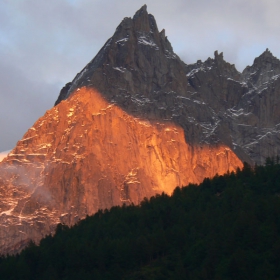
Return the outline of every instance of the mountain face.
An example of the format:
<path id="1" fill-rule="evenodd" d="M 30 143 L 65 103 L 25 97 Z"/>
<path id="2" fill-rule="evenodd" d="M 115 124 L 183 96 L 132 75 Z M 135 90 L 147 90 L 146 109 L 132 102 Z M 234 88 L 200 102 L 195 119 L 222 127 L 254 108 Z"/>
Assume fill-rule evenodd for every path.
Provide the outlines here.
<path id="1" fill-rule="evenodd" d="M 277 108 L 279 101 L 279 91 L 280 61 L 267 50 L 241 73 L 223 59 L 223 54 L 216 51 L 213 57 L 187 66 L 175 53 L 163 30 L 159 33 L 154 17 L 148 13 L 144 5 L 132 18 L 125 18 L 117 28 L 115 33 L 105 44 L 92 61 L 69 83 L 62 89 L 54 106 L 30 128 L 0 165 L 0 250 L 2 254 L 19 252 L 31 239 L 37 242 L 47 234 L 53 233 L 58 223 L 72 224 L 98 210 L 126 203 L 138 204 L 144 198 L 163 192 L 170 194 L 176 186 L 202 182 L 205 177 L 211 177 L 241 168 L 244 160 L 250 163 L 263 163 L 266 157 L 279 154 L 280 142 L 278 125 L 280 118 Z"/>
<path id="2" fill-rule="evenodd" d="M 224 61 L 223 54 L 215 51 L 213 59 L 209 58 L 204 62 L 199 61 L 191 65 L 186 65 L 174 52 L 163 30 L 159 33 L 154 17 L 147 13 L 145 5 L 131 18 L 125 18 L 117 28 L 115 34 L 111 37 L 93 60 L 76 76 L 74 80 L 63 88 L 56 103 L 68 98 L 76 90 L 82 87 L 97 89 L 108 101 L 117 105 L 131 115 L 151 120 L 168 120 L 178 125 L 184 129 L 185 137 L 188 143 L 197 144 L 201 143 L 208 144 L 223 143 L 232 149 L 241 160 L 251 163 L 263 164 L 266 158 L 274 156 L 280 152 L 279 126 L 280 112 L 277 108 L 279 104 L 279 89 L 280 61 L 272 55 L 268 49 L 241 73 L 236 70 L 235 66 Z"/>
<path id="3" fill-rule="evenodd" d="M 238 158 L 228 147 L 222 144 L 212 145 L 191 145 L 185 142 L 183 129 L 172 122 L 162 122 L 136 118 L 130 115 L 118 106 L 109 102 L 97 91 L 84 87 L 72 94 L 69 98 L 50 110 L 29 129 L 23 139 L 19 141 L 16 147 L 2 163 L 1 170 L 0 192 L 1 196 L 0 232 L 1 242 L 0 247 L 2 252 L 16 252 L 26 245 L 30 238 L 37 242 L 48 233 L 52 233 L 58 223 L 73 224 L 80 219 L 106 208 L 125 203 L 139 204 L 143 198 L 164 192 L 171 194 L 175 187 L 185 185 L 191 182 L 198 183 L 202 181 L 205 176 L 212 177 L 217 173 L 222 174 L 242 166 L 242 162 Z"/>

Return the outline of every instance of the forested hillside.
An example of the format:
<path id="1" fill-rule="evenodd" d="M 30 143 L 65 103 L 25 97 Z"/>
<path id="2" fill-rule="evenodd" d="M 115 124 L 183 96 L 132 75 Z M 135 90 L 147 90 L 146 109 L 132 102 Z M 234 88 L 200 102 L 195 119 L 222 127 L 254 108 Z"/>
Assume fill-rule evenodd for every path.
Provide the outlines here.
<path id="1" fill-rule="evenodd" d="M 54 237 L 48 236 L 40 242 L 40 247 L 32 244 L 19 255 L 0 258 L 0 279 L 101 279 L 173 279 L 280 279 L 280 162 L 269 159 L 265 165 L 252 168 L 245 163 L 243 170 L 206 180 L 198 186 L 194 185 L 176 189 L 171 197 L 164 194 L 144 200 L 139 206 L 114 207 L 110 210 L 100 211 L 93 216 L 87 218 L 71 228 L 60 224 Z"/>

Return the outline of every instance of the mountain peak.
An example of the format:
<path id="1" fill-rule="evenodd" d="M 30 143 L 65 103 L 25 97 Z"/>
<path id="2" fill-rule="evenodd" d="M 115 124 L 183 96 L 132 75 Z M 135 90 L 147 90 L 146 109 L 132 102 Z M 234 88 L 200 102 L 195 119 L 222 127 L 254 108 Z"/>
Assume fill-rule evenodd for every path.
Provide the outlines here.
<path id="1" fill-rule="evenodd" d="M 275 57 L 274 57 L 270 50 L 267 47 L 266 49 L 259 57 L 255 58 L 254 63 L 255 64 L 265 63 L 275 61 L 280 61 Z"/>
<path id="2" fill-rule="evenodd" d="M 113 37 L 116 37 L 116 34 L 120 33 L 118 31 L 122 30 L 122 33 L 126 33 L 129 29 L 133 29 L 134 32 L 143 33 L 150 33 L 148 32 L 155 33 L 159 33 L 155 19 L 153 15 L 147 13 L 147 5 L 144 5 L 137 11 L 133 17 L 133 18 L 129 17 L 125 17 L 119 25 L 116 30 L 116 32 Z"/>
<path id="3" fill-rule="evenodd" d="M 147 10 L 147 6 L 146 4 L 142 6 L 135 14 L 133 18 L 134 19 L 135 19 L 142 16 L 146 14 L 147 15 L 148 15 Z"/>
<path id="4" fill-rule="evenodd" d="M 271 78 L 276 75 L 280 75 L 280 60 L 274 56 L 273 55 L 267 47 L 266 49 L 259 57 L 255 58 L 252 66 L 247 66 L 242 73 L 242 75 L 246 78 L 244 79 L 249 79 L 251 83 L 257 86 L 258 86 L 266 82 Z"/>
<path id="5" fill-rule="evenodd" d="M 183 64 L 173 51 L 172 47 L 166 36 L 164 28 L 160 33 L 153 15 L 147 13 L 147 5 L 143 5 L 135 14 L 133 17 L 125 17 L 121 22 L 113 35 L 105 44 L 93 60 L 79 73 L 76 76 L 72 82 L 62 90 L 56 103 L 57 104 L 62 100 L 68 98 L 76 89 L 86 85 L 99 90 L 105 94 L 108 99 L 126 105 L 122 107 L 127 109 L 127 104 L 133 104 L 133 109 L 137 104 L 131 100 L 131 96 L 140 95 L 152 95 L 156 92 L 170 92 L 176 90 L 171 86 L 176 80 L 172 79 L 174 72 L 180 72 L 184 80 L 186 89 L 187 83 L 184 72 L 181 68 Z M 166 81 L 169 75 L 171 75 L 169 84 Z M 133 84 L 138 80 L 139 86 Z M 182 87 L 181 91 L 185 90 Z M 125 100 L 127 97 L 129 101 Z M 112 83 L 115 78 L 116 80 Z"/>
<path id="6" fill-rule="evenodd" d="M 135 14 L 133 17 L 134 30 L 140 32 L 146 32 L 146 33 L 150 32 L 154 32 L 158 33 L 158 31 L 155 19 L 153 15 L 147 13 L 147 5 L 143 5 Z"/>
<path id="7" fill-rule="evenodd" d="M 219 54 L 217 50 L 214 52 L 214 56 L 215 60 L 223 60 L 223 52 L 222 52 Z"/>
<path id="8" fill-rule="evenodd" d="M 249 68 L 253 67 L 256 68 L 264 68 L 269 67 L 273 64 L 279 64 L 280 66 L 280 62 L 279 59 L 274 56 L 268 48 L 266 48 L 266 49 L 262 54 L 255 58 L 252 66 L 247 66 L 246 69 Z"/>
<path id="9" fill-rule="evenodd" d="M 261 56 L 266 57 L 273 57 L 272 53 L 271 52 L 267 47 L 266 49 L 261 55 Z"/>

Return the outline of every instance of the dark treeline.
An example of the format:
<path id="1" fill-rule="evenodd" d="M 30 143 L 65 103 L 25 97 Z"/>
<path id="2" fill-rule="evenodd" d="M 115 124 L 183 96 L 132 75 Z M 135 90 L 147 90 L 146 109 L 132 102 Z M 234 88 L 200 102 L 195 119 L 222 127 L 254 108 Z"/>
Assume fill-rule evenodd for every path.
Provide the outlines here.
<path id="1" fill-rule="evenodd" d="M 246 163 L 243 170 L 206 180 L 198 186 L 194 185 L 176 189 L 171 197 L 164 194 L 144 200 L 139 206 L 114 207 L 110 210 L 100 211 L 93 216 L 87 218 L 71 228 L 60 224 L 54 237 L 48 236 L 41 241 L 39 246 L 32 244 L 19 255 L 0 258 L 0 279 L 41 279 L 98 279 L 102 280 L 111 279 L 209 279 L 280 279 L 280 164 L 268 159 L 266 166 L 258 166 L 251 168 Z"/>

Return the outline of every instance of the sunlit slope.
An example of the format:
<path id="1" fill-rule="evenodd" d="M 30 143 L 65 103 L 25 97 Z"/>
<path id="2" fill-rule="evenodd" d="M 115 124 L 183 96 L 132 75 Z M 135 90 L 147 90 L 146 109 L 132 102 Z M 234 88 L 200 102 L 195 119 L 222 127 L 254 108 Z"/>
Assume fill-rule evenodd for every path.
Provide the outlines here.
<path id="1" fill-rule="evenodd" d="M 1 222 L 0 231 L 2 251 L 10 250 L 17 244 L 16 250 L 30 238 L 38 241 L 46 234 L 52 232 L 56 224 L 60 222 L 71 224 L 86 216 L 94 213 L 98 210 L 126 203 L 139 204 L 144 197 L 149 197 L 157 193 L 165 192 L 171 194 L 175 187 L 185 185 L 191 182 L 199 184 L 204 178 L 234 170 L 238 167 L 242 167 L 242 163 L 228 147 L 221 145 L 214 146 L 206 145 L 191 146 L 186 143 L 183 129 L 171 123 L 165 122 L 151 122 L 133 117 L 115 105 L 107 102 L 97 91 L 83 87 L 77 91 L 69 98 L 50 110 L 31 127 L 11 153 L 1 164 L 1 177 L 0 181 L 1 195 Z"/>

